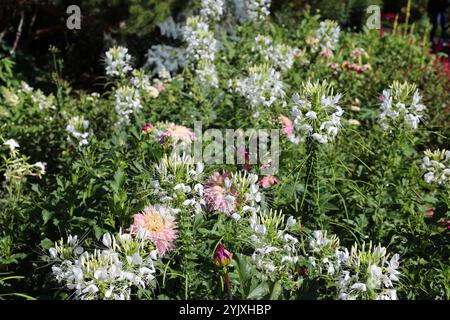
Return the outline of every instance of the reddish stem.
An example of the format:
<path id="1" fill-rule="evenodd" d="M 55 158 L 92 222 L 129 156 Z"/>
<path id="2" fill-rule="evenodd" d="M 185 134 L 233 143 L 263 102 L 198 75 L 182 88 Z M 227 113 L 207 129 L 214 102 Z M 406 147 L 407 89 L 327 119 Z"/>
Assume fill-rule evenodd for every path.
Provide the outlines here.
<path id="1" fill-rule="evenodd" d="M 227 299 L 229 300 L 233 300 L 231 288 L 231 285 L 229 275 L 227 271 L 225 271 L 224 276 L 225 283 L 227 290 Z"/>

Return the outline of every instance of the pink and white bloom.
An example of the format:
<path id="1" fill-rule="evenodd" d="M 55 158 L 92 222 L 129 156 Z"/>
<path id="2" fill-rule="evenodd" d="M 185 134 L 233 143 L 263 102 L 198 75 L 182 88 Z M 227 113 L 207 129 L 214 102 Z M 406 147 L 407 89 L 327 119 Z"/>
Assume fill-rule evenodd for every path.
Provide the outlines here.
<path id="1" fill-rule="evenodd" d="M 269 176 L 265 176 L 259 181 L 259 185 L 264 189 L 270 188 L 272 186 L 278 183 L 279 182 L 277 178 L 271 175 L 267 175 Z"/>
<path id="2" fill-rule="evenodd" d="M 161 206 L 155 207 L 150 206 L 145 208 L 139 213 L 134 215 L 134 221 L 130 228 L 130 234 L 135 235 L 140 235 L 154 243 L 160 255 L 164 255 L 166 251 L 173 249 L 175 246 L 175 242 L 178 233 L 175 218 L 167 208 Z"/>
<path id="3" fill-rule="evenodd" d="M 227 172 L 222 173 L 216 172 L 208 179 L 205 185 L 204 192 L 204 197 L 207 207 L 208 211 L 217 211 L 222 212 L 226 214 L 231 215 L 236 211 L 237 205 L 237 191 L 236 187 L 232 183 L 232 175 Z"/>

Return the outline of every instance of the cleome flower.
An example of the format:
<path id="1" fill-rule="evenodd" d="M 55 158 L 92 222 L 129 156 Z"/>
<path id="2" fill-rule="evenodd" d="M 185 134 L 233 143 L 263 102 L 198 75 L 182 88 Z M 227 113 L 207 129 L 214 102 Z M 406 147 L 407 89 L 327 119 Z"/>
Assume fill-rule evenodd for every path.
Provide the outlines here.
<path id="1" fill-rule="evenodd" d="M 15 139 L 10 139 L 6 140 L 3 144 L 3 145 L 8 147 L 11 150 L 9 151 L 14 151 L 15 149 L 20 147 L 20 146 Z"/>
<path id="2" fill-rule="evenodd" d="M 200 15 L 205 19 L 209 19 L 214 21 L 218 21 L 222 17 L 224 4 L 223 0 L 201 0 L 201 6 Z"/>
<path id="3" fill-rule="evenodd" d="M 383 129 L 389 129 L 399 127 L 403 124 L 408 128 L 415 130 L 417 129 L 420 122 L 423 118 L 426 107 L 421 102 L 422 98 L 419 93 L 416 86 L 405 82 L 403 84 L 395 80 L 392 85 L 387 89 L 383 91 L 382 100 L 380 107 L 380 122 Z"/>
<path id="4" fill-rule="evenodd" d="M 266 62 L 271 63 L 275 65 L 280 69 L 284 71 L 289 70 L 293 65 L 295 58 L 300 52 L 300 50 L 296 48 L 292 48 L 284 44 L 274 44 L 272 38 L 268 36 L 258 35 L 255 39 L 255 44 L 252 48 L 252 52 L 257 52 Z"/>
<path id="5" fill-rule="evenodd" d="M 120 46 L 116 47 L 113 47 L 108 50 L 105 55 L 106 71 L 106 75 L 113 77 L 122 77 L 124 76 L 133 69 L 131 65 L 131 61 L 132 57 L 128 52 L 127 48 Z"/>
<path id="6" fill-rule="evenodd" d="M 220 173 L 216 172 L 206 181 L 204 191 L 204 197 L 208 211 L 218 211 L 230 215 L 237 211 L 237 207 L 238 195 L 236 186 L 232 184 L 232 174 L 228 172 Z"/>
<path id="7" fill-rule="evenodd" d="M 281 74 L 277 71 L 268 65 L 262 65 L 249 68 L 248 77 L 241 79 L 236 79 L 234 85 L 235 91 L 245 98 L 252 108 L 264 107 L 270 107 L 277 101 L 285 97 L 284 85 L 281 79 Z"/>
<path id="8" fill-rule="evenodd" d="M 106 249 L 101 250 L 97 249 L 91 252 L 85 251 L 79 242 L 77 236 L 69 236 L 66 242 L 62 239 L 49 249 L 49 260 L 52 264 L 52 274 L 58 283 L 63 284 L 65 288 L 73 292 L 74 299 L 89 300 L 130 300 L 135 289 L 152 289 L 155 285 L 155 271 L 154 262 L 157 258 L 157 253 L 149 244 L 147 240 L 141 237 L 132 238 L 130 234 L 120 232 L 116 235 L 105 234 L 101 240 Z"/>
<path id="9" fill-rule="evenodd" d="M 268 277 L 277 280 L 281 278 L 293 280 L 292 279 L 296 269 L 296 265 L 299 260 L 299 243 L 298 239 L 289 233 L 296 223 L 295 219 L 291 216 L 285 221 L 285 215 L 281 212 L 270 210 L 253 213 L 248 220 L 249 224 L 250 240 L 254 251 L 252 255 L 252 259 L 255 264 L 256 268 Z"/>
<path id="10" fill-rule="evenodd" d="M 339 240 L 335 235 L 328 237 L 326 231 L 316 230 L 310 235 L 309 260 L 311 267 L 310 274 L 317 276 L 321 274 L 327 281 L 334 282 L 335 291 L 334 295 L 343 300 L 354 300 L 358 299 L 367 300 L 396 300 L 397 296 L 395 287 L 395 283 L 399 282 L 400 272 L 398 271 L 399 265 L 399 255 L 395 254 L 390 257 L 390 260 L 385 247 L 362 244 L 360 247 L 356 244 L 352 247 L 350 253 L 347 248 L 340 247 Z"/>
<path id="11" fill-rule="evenodd" d="M 139 235 L 144 238 L 151 241 L 156 246 L 158 253 L 162 256 L 169 250 L 173 249 L 175 246 L 175 241 L 177 237 L 177 234 L 175 218 L 170 211 L 170 210 L 162 206 L 148 206 L 138 213 L 134 215 L 134 221 L 130 228 L 130 235 Z"/>
<path id="12" fill-rule="evenodd" d="M 260 22 L 265 20 L 270 14 L 270 10 L 271 0 L 234 0 L 235 11 L 239 18 L 240 22 Z"/>
<path id="13" fill-rule="evenodd" d="M 209 177 L 204 186 L 203 195 L 207 210 L 220 212 L 229 215 L 236 219 L 240 218 L 242 214 L 249 212 L 258 212 L 260 208 L 259 204 L 262 200 L 262 196 L 259 190 L 258 179 L 257 175 L 246 172 L 231 173 L 227 172 L 216 172 L 211 176 Z"/>
<path id="14" fill-rule="evenodd" d="M 332 86 L 326 82 L 320 83 L 318 82 L 314 83 L 308 82 L 304 84 L 301 94 L 295 93 L 292 98 L 293 105 L 292 110 L 292 115 L 294 118 L 294 127 L 301 137 L 297 140 L 304 141 L 307 137 L 322 144 L 326 144 L 334 139 L 337 135 L 341 126 L 341 117 L 344 113 L 343 109 L 338 105 L 341 98 L 341 94 L 334 95 Z M 291 141 L 296 141 L 297 139 L 291 135 Z"/>
<path id="15" fill-rule="evenodd" d="M 90 135 L 91 134 L 87 131 L 89 127 L 89 121 L 84 119 L 83 117 L 77 116 L 73 116 L 69 121 L 69 122 L 66 127 L 66 130 L 69 134 L 68 140 L 70 141 L 75 140 L 78 144 L 80 147 L 89 144 L 88 139 Z"/>
<path id="16" fill-rule="evenodd" d="M 307 41 L 310 45 L 313 51 L 316 52 L 320 47 L 321 51 L 319 55 L 327 57 L 331 56 L 336 49 L 339 43 L 340 33 L 340 28 L 337 22 L 330 20 L 326 20 L 321 22 L 319 28 L 315 31 L 315 35 Z"/>
<path id="17" fill-rule="evenodd" d="M 187 53 L 190 58 L 193 62 L 197 62 L 203 60 L 210 61 L 214 61 L 217 48 L 217 42 L 214 38 L 213 32 L 209 30 L 209 25 L 198 16 L 188 17 L 186 24 L 183 30 L 184 39 L 187 44 Z"/>
<path id="18" fill-rule="evenodd" d="M 450 151 L 443 149 L 445 150 L 437 150 L 433 152 L 429 150 L 425 150 L 425 156 L 422 163 L 422 169 L 426 172 L 424 176 L 424 180 L 428 183 L 435 183 L 439 185 L 443 185 L 450 184 Z"/>
<path id="19" fill-rule="evenodd" d="M 139 91 L 137 88 L 130 86 L 123 86 L 116 89 L 115 96 L 115 110 L 117 114 L 118 119 L 115 125 L 119 127 L 123 124 L 129 124 L 130 120 L 130 115 L 139 110 L 142 109 L 141 101 Z"/>

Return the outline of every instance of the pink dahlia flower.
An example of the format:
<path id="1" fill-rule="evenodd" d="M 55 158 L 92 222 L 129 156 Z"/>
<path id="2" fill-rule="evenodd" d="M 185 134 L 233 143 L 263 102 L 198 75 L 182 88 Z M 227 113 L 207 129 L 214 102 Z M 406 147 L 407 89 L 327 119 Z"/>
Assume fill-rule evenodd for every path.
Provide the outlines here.
<path id="1" fill-rule="evenodd" d="M 139 213 L 134 215 L 134 221 L 130 228 L 130 234 L 135 235 L 145 230 L 145 238 L 154 243 L 160 255 L 164 255 L 166 251 L 174 248 L 175 246 L 174 242 L 177 236 L 175 217 L 171 214 L 167 208 L 161 207 L 156 208 L 151 206 L 145 208 Z"/>
<path id="2" fill-rule="evenodd" d="M 269 175 L 268 176 L 264 176 L 259 182 L 259 184 L 262 188 L 266 189 L 278 183 L 278 179 L 276 177 Z"/>
<path id="3" fill-rule="evenodd" d="M 204 192 L 204 197 L 208 211 L 217 211 L 222 212 L 229 215 L 233 214 L 236 210 L 237 206 L 237 190 L 235 186 L 231 182 L 232 177 L 230 173 L 226 172 L 222 173 L 216 172 L 208 179 L 205 185 Z"/>
<path id="4" fill-rule="evenodd" d="M 163 133 L 161 138 L 160 143 L 163 144 L 169 141 L 171 142 L 174 147 L 178 144 L 181 143 L 186 143 L 188 144 L 195 140 L 195 135 L 194 133 L 191 129 L 181 125 L 169 124 L 165 131 Z"/>

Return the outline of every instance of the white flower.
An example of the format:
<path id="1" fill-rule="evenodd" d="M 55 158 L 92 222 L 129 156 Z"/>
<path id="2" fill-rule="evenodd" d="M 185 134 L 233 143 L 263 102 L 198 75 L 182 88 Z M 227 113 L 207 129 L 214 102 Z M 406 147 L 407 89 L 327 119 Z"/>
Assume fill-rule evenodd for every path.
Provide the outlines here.
<path id="1" fill-rule="evenodd" d="M 241 218 L 241 216 L 237 213 L 233 213 L 231 216 L 232 219 L 236 220 L 240 220 Z"/>
<path id="2" fill-rule="evenodd" d="M 266 65 L 249 68 L 249 77 L 235 80 L 235 91 L 245 98 L 252 108 L 261 107 L 271 107 L 275 102 L 280 101 L 285 97 L 284 84 L 281 80 L 281 74 L 274 69 Z"/>
<path id="3" fill-rule="evenodd" d="M 56 249 L 52 247 L 52 248 L 49 249 L 49 251 L 51 258 L 55 259 L 57 256 L 57 251 Z"/>
<path id="4" fill-rule="evenodd" d="M 419 93 L 415 85 L 412 85 L 406 82 L 402 84 L 396 81 L 394 81 L 390 88 L 383 91 L 382 100 L 380 107 L 380 122 L 383 128 L 389 129 L 393 127 L 396 127 L 404 123 L 408 127 L 414 130 L 416 130 L 423 117 L 426 107 L 420 102 L 422 98 Z"/>
<path id="5" fill-rule="evenodd" d="M 115 96 L 115 110 L 118 117 L 118 121 L 116 122 L 116 126 L 120 126 L 122 123 L 129 124 L 130 122 L 130 115 L 139 110 L 142 109 L 141 101 L 139 92 L 136 88 L 129 86 L 123 86 L 116 89 Z"/>
<path id="6" fill-rule="evenodd" d="M 299 49 L 295 49 L 283 44 L 273 44 L 273 39 L 267 36 L 258 35 L 255 39 L 256 44 L 251 51 L 258 52 L 261 58 L 268 62 L 273 64 L 277 66 L 284 71 L 289 70 L 293 66 L 295 57 L 299 53 Z"/>
<path id="7" fill-rule="evenodd" d="M 37 168 L 39 170 L 40 174 L 45 174 L 46 172 L 46 163 L 42 162 L 38 161 L 40 162 L 36 162 L 33 166 Z"/>
<path id="8" fill-rule="evenodd" d="M 339 42 L 340 32 L 340 28 L 336 21 L 326 20 L 320 23 L 320 27 L 316 31 L 315 37 L 319 40 L 320 47 L 324 50 L 335 51 Z"/>
<path id="9" fill-rule="evenodd" d="M 271 0 L 233 0 L 234 9 L 234 13 L 237 17 L 240 22 L 247 22 L 249 21 L 254 22 L 258 22 L 262 21 L 266 19 L 266 17 L 270 15 L 270 10 Z"/>
<path id="10" fill-rule="evenodd" d="M 103 235 L 102 240 L 103 245 L 107 247 L 107 248 L 111 248 L 112 244 L 112 239 L 110 234 L 108 233 L 107 233 Z"/>
<path id="11" fill-rule="evenodd" d="M 10 139 L 6 141 L 2 144 L 9 147 L 11 151 L 15 150 L 15 149 L 20 147 L 18 143 L 14 139 Z"/>
<path id="12" fill-rule="evenodd" d="M 289 216 L 286 223 L 286 228 L 288 229 L 296 224 L 296 220 L 293 216 Z"/>
<path id="13" fill-rule="evenodd" d="M 105 64 L 106 62 L 106 74 L 109 76 L 123 76 L 133 69 L 130 64 L 131 60 L 131 56 L 128 52 L 127 48 L 122 47 L 118 47 L 114 47 L 109 49 L 106 53 Z"/>
<path id="14" fill-rule="evenodd" d="M 365 284 L 361 283 L 356 283 L 351 286 L 351 289 L 360 290 L 358 291 L 363 291 L 363 292 L 367 290 L 367 288 Z"/>
<path id="15" fill-rule="evenodd" d="M 450 184 L 450 160 L 449 151 L 445 150 L 437 150 L 433 152 L 426 150 L 425 153 L 426 156 L 423 158 L 422 165 L 422 169 L 426 172 L 424 175 L 424 179 L 426 183 L 435 183 L 439 185 L 445 185 Z"/>
<path id="16" fill-rule="evenodd" d="M 300 138 L 303 140 L 308 137 L 322 144 L 326 144 L 334 139 L 338 134 L 341 123 L 341 118 L 344 112 L 342 108 L 338 105 L 341 98 L 341 94 L 334 95 L 332 86 L 326 82 L 320 83 L 315 83 L 307 82 L 303 87 L 301 94 L 295 93 L 292 97 L 293 106 L 292 109 L 292 115 L 294 118 L 294 129 L 299 132 Z"/>
<path id="17" fill-rule="evenodd" d="M 223 0 L 201 0 L 201 6 L 200 15 L 205 18 L 208 19 L 214 20 L 216 21 L 220 19 L 223 14 L 223 7 L 224 5 Z"/>
<path id="18" fill-rule="evenodd" d="M 69 134 L 68 140 L 71 141 L 72 139 L 76 141 L 80 147 L 88 144 L 88 142 L 87 138 L 89 137 L 90 133 L 87 131 L 89 127 L 89 121 L 84 119 L 83 117 L 77 116 L 73 116 L 69 121 L 69 122 L 66 127 L 66 130 Z"/>

